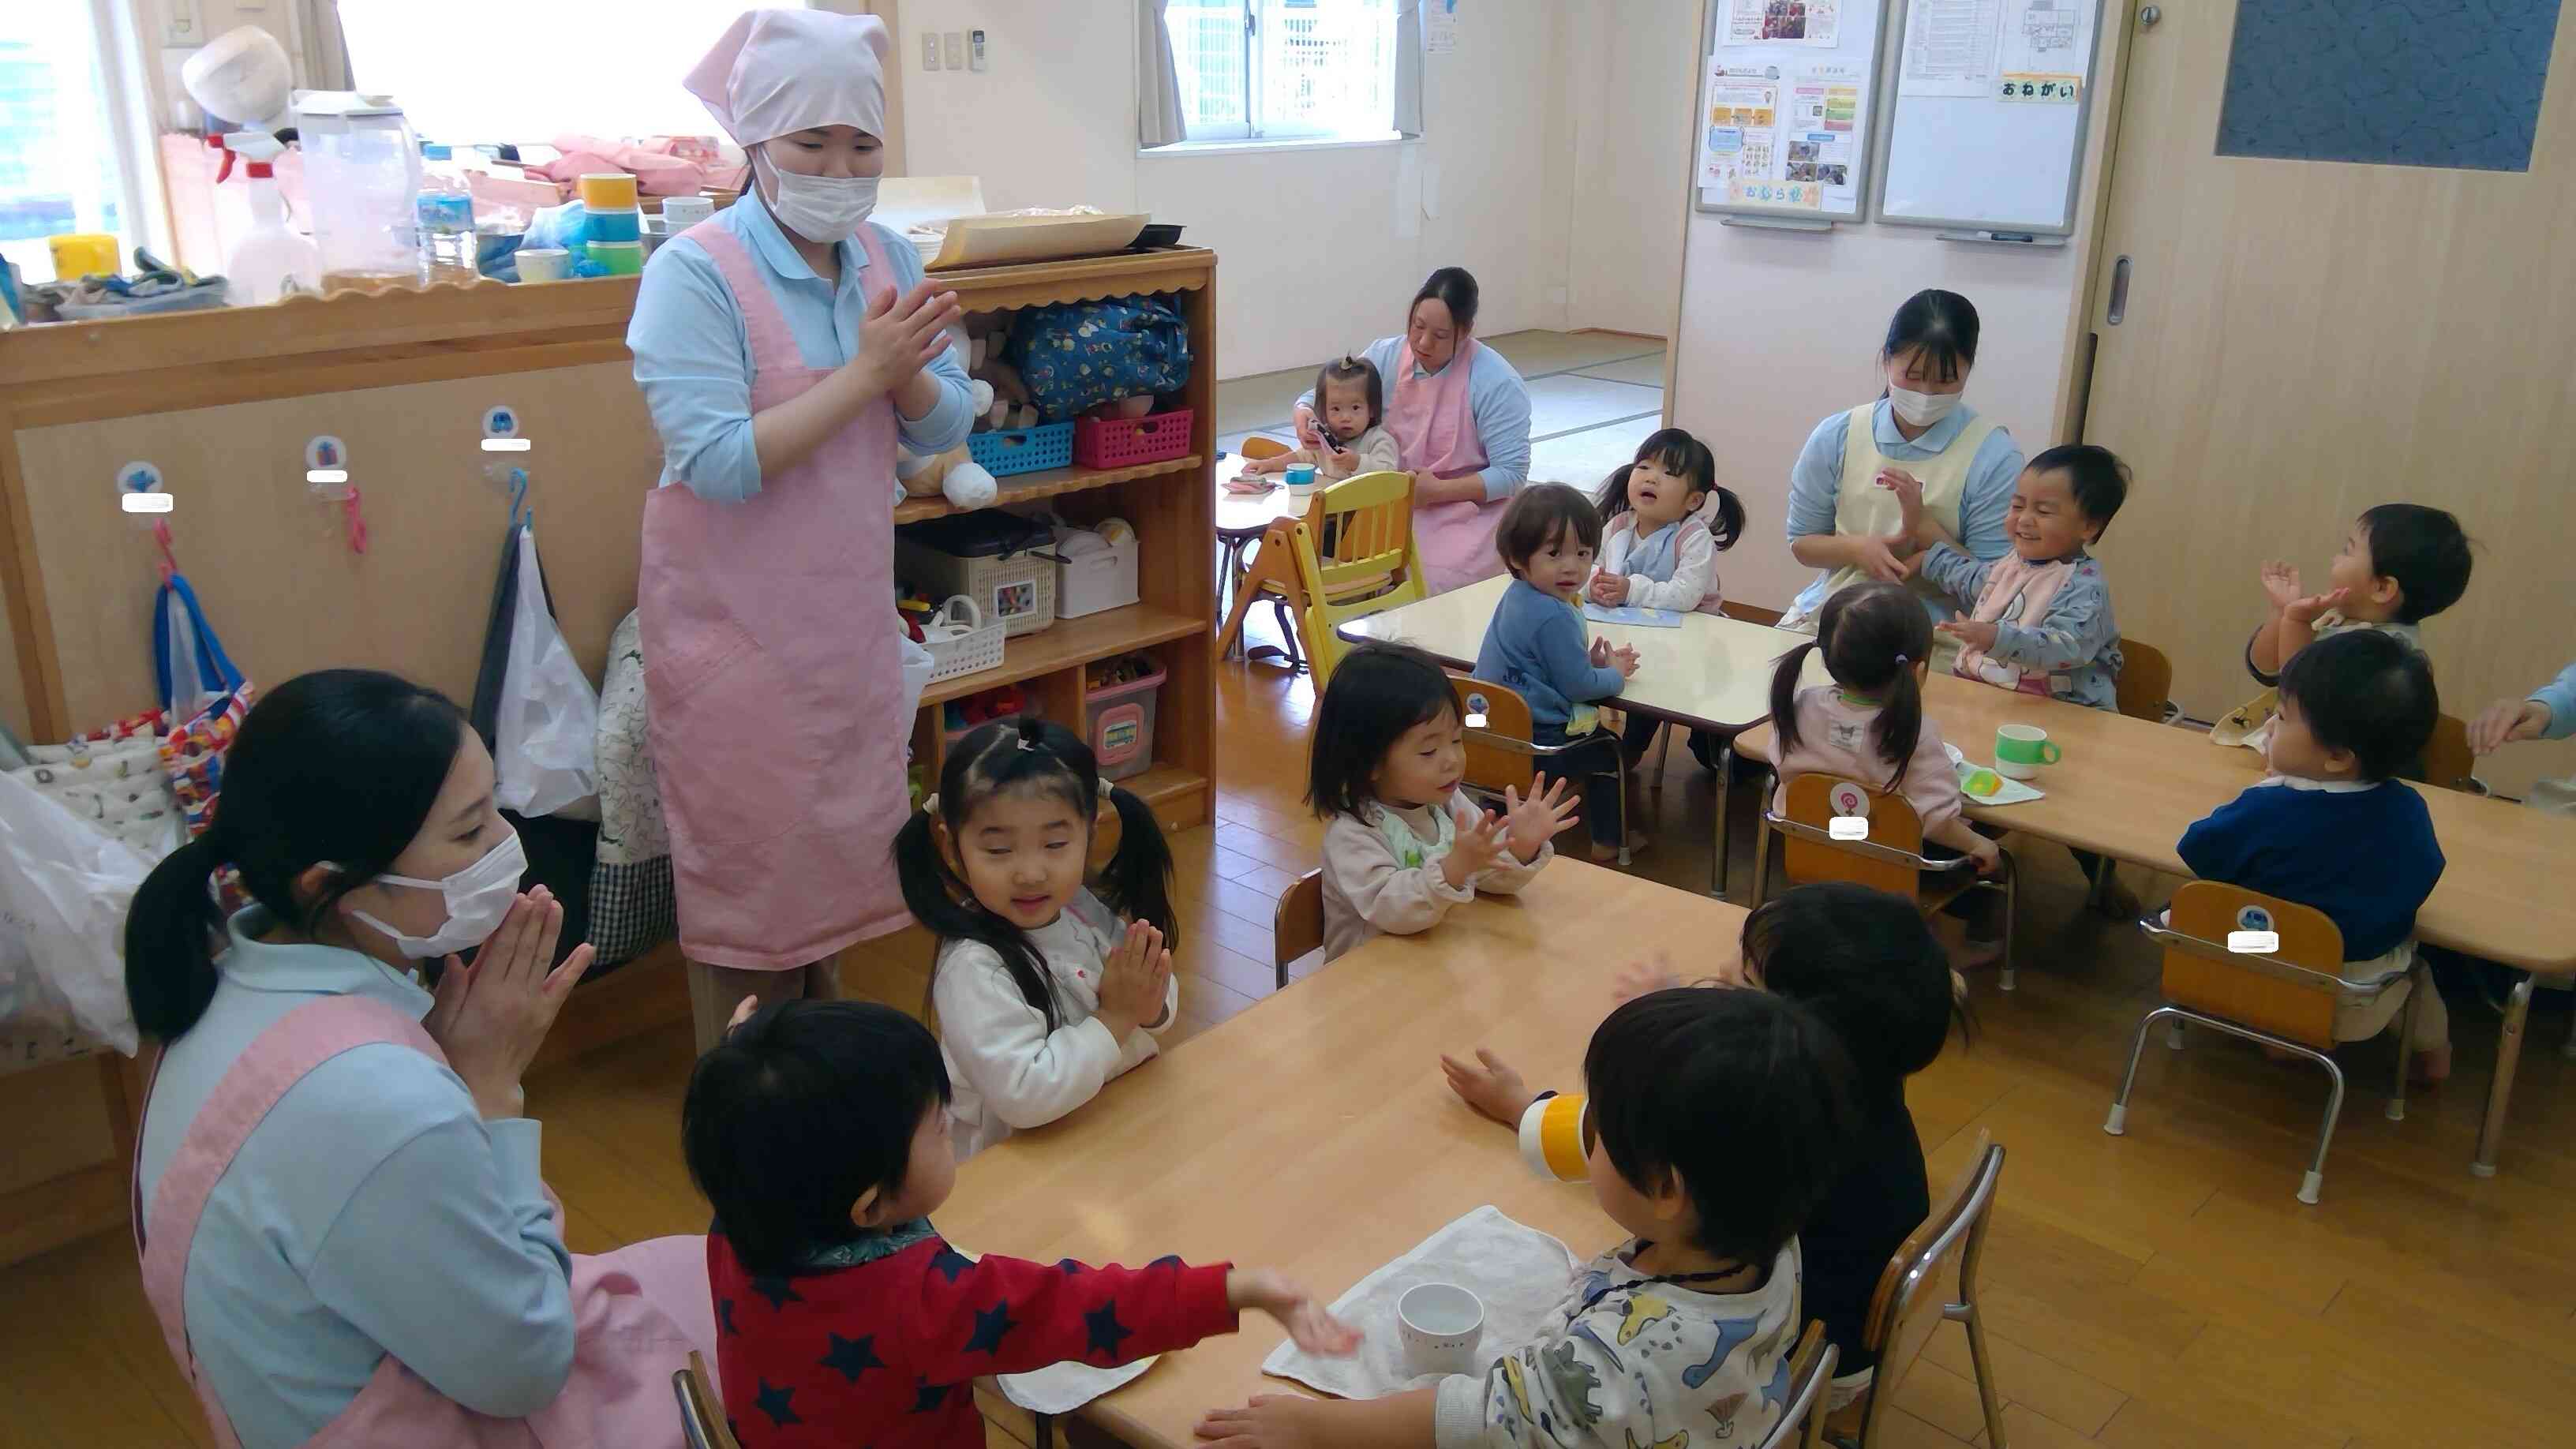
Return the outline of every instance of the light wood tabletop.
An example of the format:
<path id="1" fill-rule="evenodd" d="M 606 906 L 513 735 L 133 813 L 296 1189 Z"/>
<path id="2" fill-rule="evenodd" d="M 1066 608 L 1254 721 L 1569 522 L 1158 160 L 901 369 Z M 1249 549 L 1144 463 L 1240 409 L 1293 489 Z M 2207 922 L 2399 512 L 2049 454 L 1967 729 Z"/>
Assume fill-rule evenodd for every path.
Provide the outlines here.
<path id="1" fill-rule="evenodd" d="M 1383 936 L 1118 1080 L 1065 1122 L 1018 1134 L 967 1162 L 938 1226 L 966 1251 L 1140 1265 L 1162 1255 L 1279 1269 L 1329 1301 L 1461 1214 L 1487 1203 L 1590 1257 L 1621 1238 L 1584 1186 L 1542 1182 L 1519 1161 L 1512 1133 L 1471 1113 L 1445 1087 L 1437 1055 L 1491 1047 L 1520 1069 L 1533 1089 L 1576 1089 L 1589 1034 L 1612 1007 L 1611 983 L 1622 966 L 1663 954 L 1685 977 L 1707 973 L 1734 950 L 1744 912 L 1706 898 L 1560 856 L 1518 897 L 1481 897 L 1421 936 Z M 1294 1387 L 1261 1376 L 1258 1365 L 1284 1337 L 1268 1318 L 1246 1314 L 1240 1333 L 1167 1356 L 1142 1378 L 1082 1412 L 1134 1446 L 1186 1446 L 1203 1411 Z M 1619 950 L 1602 949 L 1614 921 Z"/>
<path id="2" fill-rule="evenodd" d="M 1214 466 L 1216 528 L 1219 535 L 1247 538 L 1259 535 L 1274 520 L 1304 516 L 1312 497 L 1297 499 L 1276 475 L 1271 475 L 1272 488 L 1260 493 L 1238 493 L 1225 486 L 1239 477 L 1248 459 L 1238 452 L 1229 454 Z"/>
<path id="3" fill-rule="evenodd" d="M 2188 875 L 2175 849 L 2185 828 L 2263 777 L 2265 763 L 2254 750 L 2217 746 L 2203 733 L 1936 675 L 1926 685 L 1926 720 L 1973 762 L 1991 763 L 1996 727 L 2007 722 L 2039 726 L 2064 750 L 2064 762 L 2043 768 L 2033 783 L 2046 798 L 2007 806 L 1968 805 L 1970 817 L 2173 874 Z M 2453 790 L 2420 786 L 2447 862 L 2442 880 L 2417 919 L 2420 938 L 2546 975 L 2576 971 L 2576 893 L 2567 890 L 2567 873 L 2576 860 L 2576 821 Z M 1756 758 L 1770 758 L 1768 725 L 1739 737 L 1736 748 Z"/>
<path id="4" fill-rule="evenodd" d="M 1770 680 L 1777 657 L 1811 637 L 1723 616 L 1693 612 L 1683 614 L 1677 629 L 1585 622 L 1592 636 L 1638 649 L 1640 667 L 1615 702 L 1618 706 L 1693 728 L 1733 731 L 1767 718 Z M 1345 638 L 1408 642 L 1457 669 L 1472 669 L 1497 603 L 1512 581 L 1507 575 L 1349 622 L 1340 630 Z M 1811 658 L 1801 682 L 1829 682 L 1820 662 Z"/>

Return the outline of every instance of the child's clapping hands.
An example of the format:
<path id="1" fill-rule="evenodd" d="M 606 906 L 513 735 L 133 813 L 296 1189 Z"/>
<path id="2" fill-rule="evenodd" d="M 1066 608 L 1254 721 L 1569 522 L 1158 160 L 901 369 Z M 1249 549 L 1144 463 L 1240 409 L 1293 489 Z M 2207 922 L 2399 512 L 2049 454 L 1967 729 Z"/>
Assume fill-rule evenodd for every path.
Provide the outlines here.
<path id="1" fill-rule="evenodd" d="M 1171 952 L 1164 946 L 1162 932 L 1145 921 L 1135 921 L 1116 944 L 1102 968 L 1099 989 L 1100 1003 L 1096 1018 L 1109 1028 L 1114 1038 L 1122 1041 L 1140 1027 L 1159 1026 L 1164 1019 L 1173 967 Z"/>
<path id="2" fill-rule="evenodd" d="M 2263 564 L 2260 575 L 2263 588 L 2276 613 L 2299 624 L 2313 624 L 2317 617 L 2342 603 L 2349 593 L 2349 589 L 2339 588 L 2313 595 L 2305 594 L 2299 568 L 2283 561 L 2273 560 Z"/>
<path id="3" fill-rule="evenodd" d="M 1507 843 L 1514 857 L 1524 864 L 1534 859 L 1553 836 L 1579 822 L 1580 798 L 1568 795 L 1568 782 L 1562 778 L 1551 780 L 1542 775 L 1533 777 L 1533 792 L 1524 799 L 1513 786 L 1505 788 Z"/>
<path id="4" fill-rule="evenodd" d="M 1507 849 L 1512 821 L 1490 810 L 1479 813 L 1462 805 L 1455 811 L 1455 838 L 1440 867 L 1443 879 L 1454 889 L 1465 890 L 1469 881 Z"/>
<path id="5" fill-rule="evenodd" d="M 1639 657 L 1635 647 L 1623 645 L 1613 650 L 1606 638 L 1594 638 L 1590 644 L 1589 658 L 1593 667 L 1612 667 L 1617 669 L 1624 678 L 1633 678 L 1639 668 Z"/>

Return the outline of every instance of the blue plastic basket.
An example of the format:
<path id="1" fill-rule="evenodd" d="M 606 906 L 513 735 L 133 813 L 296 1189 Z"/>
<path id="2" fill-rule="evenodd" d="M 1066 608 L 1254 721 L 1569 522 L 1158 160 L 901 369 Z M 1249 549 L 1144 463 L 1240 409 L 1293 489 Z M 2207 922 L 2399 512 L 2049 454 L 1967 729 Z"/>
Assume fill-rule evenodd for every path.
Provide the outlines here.
<path id="1" fill-rule="evenodd" d="M 1070 466 L 1073 456 L 1075 425 L 1071 420 L 1024 429 L 972 433 L 968 444 L 971 458 L 997 478 L 1046 469 Z"/>

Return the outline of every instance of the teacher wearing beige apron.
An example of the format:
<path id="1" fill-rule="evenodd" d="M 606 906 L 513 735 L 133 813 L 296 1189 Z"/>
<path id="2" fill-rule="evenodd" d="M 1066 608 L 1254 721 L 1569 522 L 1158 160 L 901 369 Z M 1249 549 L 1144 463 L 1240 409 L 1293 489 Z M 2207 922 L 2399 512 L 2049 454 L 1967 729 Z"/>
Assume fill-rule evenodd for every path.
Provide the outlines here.
<path id="1" fill-rule="evenodd" d="M 1779 624 L 1781 628 L 1813 633 L 1816 614 L 1831 595 L 1851 583 L 1871 578 L 1912 583 L 1936 622 L 1955 612 L 1943 596 L 1919 576 L 1909 579 L 1901 553 L 1886 541 L 1900 530 L 1901 504 L 1879 480 L 1888 473 L 1910 476 L 1921 485 L 1924 508 L 1982 561 L 2010 552 L 2004 517 L 2025 457 L 2006 429 L 1965 405 L 1963 396 L 1977 360 L 1980 324 L 1974 305 L 1957 293 L 1929 288 L 1910 297 L 1894 314 L 1879 357 L 1886 388 L 1880 400 L 1825 417 L 1815 428 L 1791 470 L 1786 531 L 1795 559 L 1820 571 Z"/>
<path id="2" fill-rule="evenodd" d="M 1473 337 L 1479 298 L 1477 282 L 1464 268 L 1446 267 L 1433 272 L 1412 301 L 1405 334 L 1376 341 L 1362 354 L 1380 371 L 1386 398 L 1384 425 L 1398 442 L 1401 464 L 1415 476 L 1414 526 L 1429 593 L 1445 592 L 1504 571 L 1493 545 L 1494 530 L 1514 491 L 1527 479 L 1530 457 L 1530 402 L 1526 383 L 1504 358 Z M 1301 444 L 1318 447 L 1311 392 L 1301 397 L 1294 414 Z"/>
<path id="3" fill-rule="evenodd" d="M 888 31 L 880 19 L 795 10 L 752 10 L 738 18 L 684 82 L 752 160 L 742 199 L 660 247 L 644 272 L 628 339 L 636 377 L 664 447 L 665 469 L 644 510 L 639 604 L 653 760 L 671 835 L 680 945 L 689 962 L 698 1047 L 711 1046 L 744 996 L 834 995 L 833 958 L 846 946 L 907 924 L 888 847 L 906 808 L 905 751 L 913 728 L 893 605 L 892 532 L 897 444 L 932 455 L 964 443 L 972 421 L 967 379 L 944 330 L 960 315 L 955 296 L 925 286 L 917 250 L 868 218 L 882 173 Z"/>

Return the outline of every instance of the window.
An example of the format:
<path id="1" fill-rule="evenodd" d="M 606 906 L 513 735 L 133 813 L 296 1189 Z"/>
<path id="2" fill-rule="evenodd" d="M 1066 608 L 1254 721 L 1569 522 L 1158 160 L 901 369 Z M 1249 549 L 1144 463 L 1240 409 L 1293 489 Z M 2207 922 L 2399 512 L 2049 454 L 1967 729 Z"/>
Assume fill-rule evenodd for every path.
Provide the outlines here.
<path id="1" fill-rule="evenodd" d="M 1393 133 L 1396 0 L 1169 0 L 1164 19 L 1171 39 L 1189 140 L 1301 139 L 1384 136 Z"/>
<path id="2" fill-rule="evenodd" d="M 138 239 L 117 162 L 120 153 L 111 132 L 107 90 L 86 0 L 15 0 L 0 7 L 0 249 L 27 282 L 55 280 L 49 237 L 67 232 L 116 234 L 121 255 Z"/>

